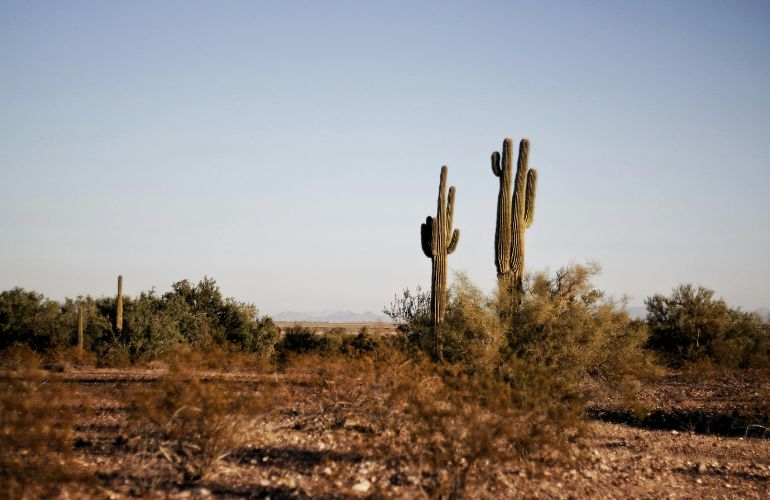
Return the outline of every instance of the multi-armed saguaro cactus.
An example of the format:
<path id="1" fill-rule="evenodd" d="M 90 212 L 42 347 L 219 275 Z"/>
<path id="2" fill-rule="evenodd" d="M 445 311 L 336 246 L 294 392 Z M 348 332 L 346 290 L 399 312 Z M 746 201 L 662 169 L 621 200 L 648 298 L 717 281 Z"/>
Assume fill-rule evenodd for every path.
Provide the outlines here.
<path id="1" fill-rule="evenodd" d="M 447 255 L 453 253 L 457 246 L 459 239 L 459 230 L 453 228 L 453 219 L 455 187 L 449 187 L 448 198 L 446 187 L 447 167 L 443 166 L 441 170 L 436 218 L 428 216 L 425 223 L 421 224 L 421 243 L 424 254 L 432 260 L 431 310 L 434 331 L 434 343 L 436 351 L 436 355 L 440 357 L 440 342 L 438 328 L 444 320 L 447 298 Z"/>
<path id="2" fill-rule="evenodd" d="M 122 274 L 118 276 L 117 290 L 116 311 L 116 315 L 115 328 L 117 333 L 121 333 L 123 325 L 123 294 L 122 290 L 123 284 L 123 279 Z"/>
<path id="3" fill-rule="evenodd" d="M 495 256 L 498 279 L 509 287 L 514 286 L 520 291 L 523 286 L 525 247 L 525 230 L 533 224 L 537 174 L 536 169 L 528 169 L 529 140 L 523 138 L 520 143 L 516 175 L 511 199 L 512 161 L 512 139 L 508 138 L 504 140 L 502 158 L 499 152 L 493 152 L 491 159 L 493 172 L 500 180 L 495 241 Z"/>

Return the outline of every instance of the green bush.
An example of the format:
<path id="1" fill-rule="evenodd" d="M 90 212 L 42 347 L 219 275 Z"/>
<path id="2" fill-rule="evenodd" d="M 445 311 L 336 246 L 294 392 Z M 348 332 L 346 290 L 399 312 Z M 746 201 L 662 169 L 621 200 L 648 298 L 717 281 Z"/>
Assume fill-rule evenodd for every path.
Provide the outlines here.
<path id="1" fill-rule="evenodd" d="M 279 330 L 268 316 L 259 317 L 256 306 L 223 297 L 213 278 L 205 278 L 196 285 L 184 280 L 173 284 L 171 291 L 161 296 L 151 290 L 133 298 L 125 296 L 123 330 L 119 335 L 114 329 L 116 298 L 93 298 L 89 296 L 66 300 L 62 303 L 47 299 L 37 293 L 17 288 L 0 293 L 0 350 L 16 344 L 24 345 L 40 353 L 49 353 L 66 350 L 77 343 L 77 321 L 79 302 L 84 312 L 84 349 L 96 352 L 100 364 L 138 359 L 151 360 L 177 350 L 203 349 L 215 346 L 230 351 L 270 354 L 279 334 Z"/>
<path id="2" fill-rule="evenodd" d="M 623 303 L 607 298 L 590 280 L 600 272 L 597 264 L 564 266 L 552 276 L 543 272 L 528 276 L 521 292 L 502 284 L 492 298 L 486 297 L 464 274 L 457 274 L 450 288 L 446 319 L 440 330 L 443 358 L 450 363 L 459 362 L 478 371 L 503 371 L 513 358 L 535 365 L 578 376 L 587 375 L 616 379 L 643 372 L 651 366 L 651 361 L 643 347 L 647 339 L 647 329 L 643 323 L 630 320 Z M 430 321 L 430 295 L 419 290 L 416 294 L 407 290 L 385 310 L 396 322 L 410 345 L 429 355 L 433 348 Z"/>
<path id="3" fill-rule="evenodd" d="M 556 271 L 552 277 L 543 271 L 527 277 L 523 292 L 508 292 L 503 287 L 498 291 L 495 307 L 506 326 L 509 347 L 517 355 L 538 365 L 572 371 L 578 375 L 588 375 L 614 379 L 642 372 L 652 364 L 643 347 L 649 335 L 644 325 L 630 320 L 623 303 L 607 297 L 592 285 L 592 278 L 601 272 L 597 264 L 567 266 Z"/>
<path id="4" fill-rule="evenodd" d="M 67 346 L 71 341 L 76 331 L 74 321 L 70 329 L 68 315 L 57 302 L 46 299 L 40 294 L 17 287 L 0 293 L 0 350 L 15 344 L 25 345 L 38 352 Z"/>
<path id="5" fill-rule="evenodd" d="M 675 288 L 669 297 L 658 294 L 647 298 L 645 302 L 647 309 L 647 322 L 650 331 L 649 346 L 659 352 L 670 364 L 675 365 L 702 360 L 707 358 L 713 362 L 728 367 L 746 367 L 766 365 L 770 355 L 770 341 L 760 330 L 760 321 L 756 315 L 743 312 L 738 308 L 731 308 L 721 299 L 714 299 L 715 291 L 700 286 L 696 287 L 690 284 L 682 284 Z"/>
<path id="6" fill-rule="evenodd" d="M 279 357 L 285 357 L 291 354 L 324 354 L 339 353 L 341 347 L 343 343 L 343 338 L 342 334 L 331 331 L 325 334 L 319 334 L 307 327 L 298 324 L 287 328 L 284 332 L 283 337 L 276 347 Z"/>

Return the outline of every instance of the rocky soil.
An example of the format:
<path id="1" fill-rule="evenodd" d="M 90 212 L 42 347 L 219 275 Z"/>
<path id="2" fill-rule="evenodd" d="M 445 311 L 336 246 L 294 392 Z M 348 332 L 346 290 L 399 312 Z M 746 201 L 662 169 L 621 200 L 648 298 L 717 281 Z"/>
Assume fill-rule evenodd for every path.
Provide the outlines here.
<path id="1" fill-rule="evenodd" d="M 591 397 L 586 435 L 577 460 L 566 462 L 520 461 L 516 463 L 479 463 L 488 473 L 483 482 L 471 478 L 467 495 L 482 498 L 767 498 L 770 493 L 770 435 L 762 426 L 747 430 L 745 423 L 764 410 L 767 377 L 720 378 L 698 383 L 681 374 L 673 374 L 638 388 L 634 402 L 597 384 L 587 389 Z M 60 375 L 79 405 L 74 460 L 97 489 L 89 495 L 105 498 L 147 497 L 152 498 L 330 498 L 379 497 L 412 498 L 425 496 L 418 472 L 397 454 L 383 453 L 385 442 L 365 421 L 352 420 L 330 425 L 307 399 L 303 400 L 303 377 L 286 378 L 284 382 L 298 389 L 295 400 L 274 400 L 275 410 L 262 415 L 238 448 L 230 451 L 204 480 L 186 485 L 165 457 L 138 447 L 129 434 L 124 398 L 137 388 L 158 383 L 164 372 L 133 370 L 78 370 Z M 225 378 L 257 391 L 264 380 L 276 381 L 281 375 L 236 375 L 211 372 L 204 377 Z M 61 493 L 65 497 L 81 497 L 86 493 L 73 486 Z M 634 415 L 640 411 L 659 416 L 641 423 Z"/>

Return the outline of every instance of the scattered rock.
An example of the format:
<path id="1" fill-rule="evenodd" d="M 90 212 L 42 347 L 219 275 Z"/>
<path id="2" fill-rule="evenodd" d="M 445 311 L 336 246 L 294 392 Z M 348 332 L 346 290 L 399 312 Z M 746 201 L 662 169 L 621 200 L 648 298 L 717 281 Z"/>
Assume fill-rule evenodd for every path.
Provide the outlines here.
<path id="1" fill-rule="evenodd" d="M 371 487 L 371 483 L 367 480 L 366 479 L 362 479 L 353 486 L 352 489 L 355 492 L 360 493 L 364 493 L 368 492 Z"/>

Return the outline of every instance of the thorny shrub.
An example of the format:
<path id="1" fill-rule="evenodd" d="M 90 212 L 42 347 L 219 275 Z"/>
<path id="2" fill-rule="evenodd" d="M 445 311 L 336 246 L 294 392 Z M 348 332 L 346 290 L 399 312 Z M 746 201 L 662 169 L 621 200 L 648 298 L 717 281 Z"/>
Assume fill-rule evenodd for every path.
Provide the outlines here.
<path id="1" fill-rule="evenodd" d="M 126 396 L 129 401 L 129 419 L 130 431 L 142 452 L 162 457 L 176 469 L 182 482 L 198 481 L 214 470 L 216 464 L 231 453 L 254 429 L 254 418 L 264 403 L 262 397 L 246 387 L 240 387 L 224 380 L 206 381 L 193 372 L 177 368 L 171 371 L 158 386 L 135 391 Z"/>

